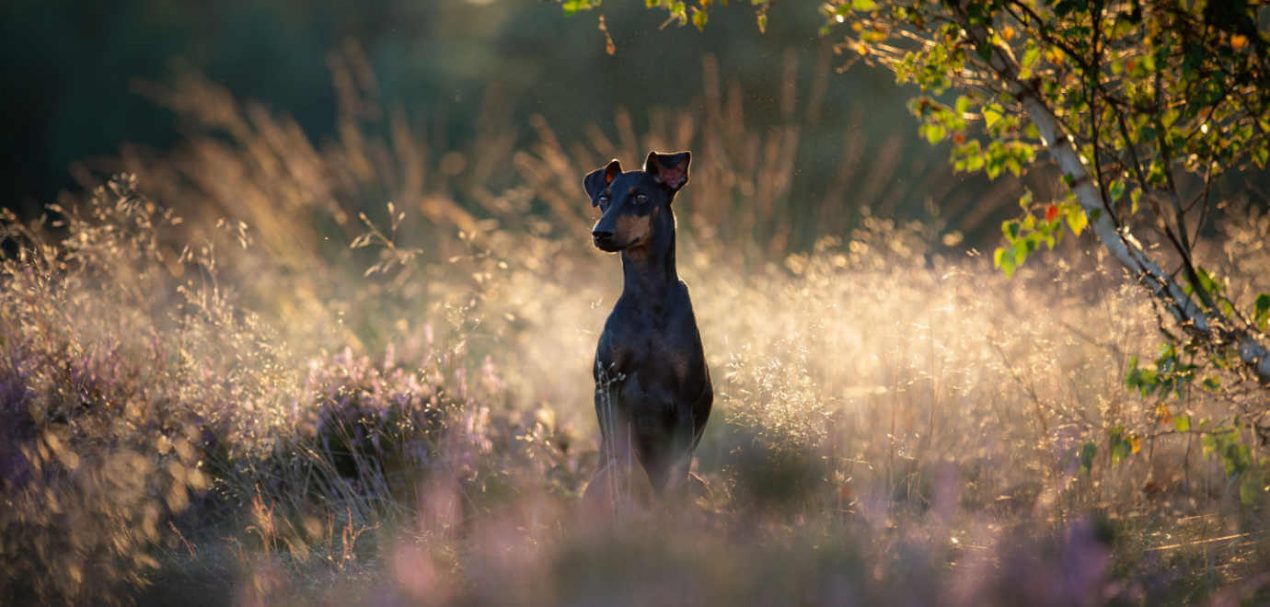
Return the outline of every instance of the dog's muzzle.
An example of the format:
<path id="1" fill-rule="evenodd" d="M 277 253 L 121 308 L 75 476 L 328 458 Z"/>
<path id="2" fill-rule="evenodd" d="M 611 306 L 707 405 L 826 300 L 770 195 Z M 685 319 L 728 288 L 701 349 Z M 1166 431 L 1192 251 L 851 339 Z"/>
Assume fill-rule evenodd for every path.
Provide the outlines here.
<path id="1" fill-rule="evenodd" d="M 623 247 L 618 244 L 614 239 L 614 234 L 608 231 L 596 230 L 593 233 L 593 242 L 597 248 L 607 252 L 619 252 Z"/>

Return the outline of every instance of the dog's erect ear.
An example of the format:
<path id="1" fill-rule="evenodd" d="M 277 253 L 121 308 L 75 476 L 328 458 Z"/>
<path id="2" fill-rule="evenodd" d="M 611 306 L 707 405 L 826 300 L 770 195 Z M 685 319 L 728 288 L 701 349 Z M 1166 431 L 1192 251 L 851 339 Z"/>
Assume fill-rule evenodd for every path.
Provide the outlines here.
<path id="1" fill-rule="evenodd" d="M 614 159 L 605 167 L 594 171 L 587 175 L 584 180 L 584 187 L 592 202 L 593 206 L 598 206 L 598 198 L 600 194 L 622 171 L 619 160 Z"/>
<path id="2" fill-rule="evenodd" d="M 644 171 L 653 175 L 654 179 L 668 188 L 672 191 L 676 191 L 683 187 L 688 181 L 688 171 L 691 158 L 691 152 L 684 152 L 665 154 L 659 154 L 655 152 L 650 152 L 645 162 Z"/>

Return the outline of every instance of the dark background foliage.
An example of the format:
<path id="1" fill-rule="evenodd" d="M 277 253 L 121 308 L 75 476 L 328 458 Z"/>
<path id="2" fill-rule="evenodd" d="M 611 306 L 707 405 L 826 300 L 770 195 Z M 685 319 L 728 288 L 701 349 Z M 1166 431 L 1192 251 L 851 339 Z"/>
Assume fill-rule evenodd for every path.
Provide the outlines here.
<path id="1" fill-rule="evenodd" d="M 73 184 L 71 166 L 111 156 L 126 142 L 164 151 L 179 142 L 181 126 L 175 116 L 138 91 L 145 82 L 163 83 L 181 68 L 201 72 L 242 98 L 261 101 L 274 111 L 292 116 L 317 141 L 333 134 L 337 102 L 327 62 L 330 52 L 351 40 L 363 46 L 385 103 L 400 104 L 414 123 L 428 126 L 430 138 L 445 147 L 469 137 L 487 99 L 498 106 L 523 135 L 530 133 L 529 117 L 540 114 L 565 141 L 582 139 L 587 125 L 612 125 L 615 107 L 628 108 L 640 133 L 647 106 L 692 110 L 702 103 L 704 56 L 717 56 L 724 87 L 736 85 L 742 89 L 747 122 L 773 129 L 792 117 L 780 105 L 788 62 L 796 66 L 799 85 L 797 116 L 805 125 L 792 200 L 818 200 L 837 167 L 847 136 L 865 141 L 867 157 L 889 137 L 901 137 L 904 157 L 939 161 L 945 153 L 920 144 L 903 105 L 905 92 L 894 86 L 888 74 L 859 68 L 838 76 L 825 68 L 840 64 L 829 40 L 816 37 L 821 18 L 812 8 L 784 2 L 773 9 L 766 35 L 755 35 L 753 15 L 746 5 L 717 11 L 706 31 L 662 26 L 662 15 L 634 2 L 612 2 L 603 9 L 618 52 L 608 56 L 595 12 L 562 19 L 558 6 L 527 0 L 509 2 L 373 0 L 366 2 L 233 1 L 210 4 L 152 0 L 97 2 L 17 0 L 6 4 L 0 28 L 0 78 L 7 92 L 0 99 L 1 196 L 6 204 L 31 214 Z M 913 193 L 899 207 L 921 214 L 923 200 Z M 822 100 L 810 107 L 817 87 L 824 87 Z"/>

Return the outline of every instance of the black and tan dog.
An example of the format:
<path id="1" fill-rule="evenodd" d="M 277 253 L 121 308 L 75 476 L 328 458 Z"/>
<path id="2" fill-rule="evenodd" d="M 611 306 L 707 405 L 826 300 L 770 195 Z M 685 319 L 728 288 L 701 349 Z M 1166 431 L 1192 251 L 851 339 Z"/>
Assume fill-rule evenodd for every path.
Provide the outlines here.
<path id="1" fill-rule="evenodd" d="M 593 204 L 603 212 L 592 231 L 595 246 L 606 252 L 620 252 L 624 278 L 624 289 L 607 320 L 597 348 L 594 370 L 597 388 L 596 406 L 602 432 L 601 469 L 587 490 L 589 499 L 603 487 L 613 488 L 617 463 L 638 460 L 657 494 L 681 486 L 688 478 L 692 455 L 707 422 L 713 399 L 711 382 L 687 287 L 677 276 L 675 256 L 675 218 L 671 205 L 677 192 L 687 183 L 690 153 L 659 154 L 649 153 L 643 170 L 623 172 L 617 159 L 588 175 L 583 184 Z"/>

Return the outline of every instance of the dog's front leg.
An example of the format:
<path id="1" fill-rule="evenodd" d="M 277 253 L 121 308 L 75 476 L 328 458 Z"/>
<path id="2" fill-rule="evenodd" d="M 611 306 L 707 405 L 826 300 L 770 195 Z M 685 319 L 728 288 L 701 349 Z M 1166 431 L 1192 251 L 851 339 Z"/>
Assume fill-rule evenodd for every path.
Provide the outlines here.
<path id="1" fill-rule="evenodd" d="M 621 403 L 621 383 L 626 377 L 613 371 L 603 372 L 597 374 L 595 405 L 601 431 L 601 444 L 597 469 L 584 493 L 584 501 L 594 506 L 615 514 L 631 504 L 636 496 L 633 474 L 635 462 L 633 426 Z"/>
<path id="2" fill-rule="evenodd" d="M 670 463 L 665 488 L 668 493 L 672 494 L 680 492 L 686 488 L 690 473 L 697 433 L 696 423 L 691 406 L 681 405 L 676 408 L 676 421 L 673 442 L 674 460 Z"/>

